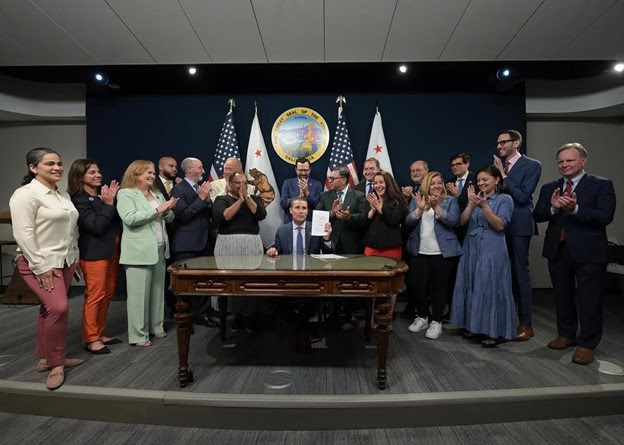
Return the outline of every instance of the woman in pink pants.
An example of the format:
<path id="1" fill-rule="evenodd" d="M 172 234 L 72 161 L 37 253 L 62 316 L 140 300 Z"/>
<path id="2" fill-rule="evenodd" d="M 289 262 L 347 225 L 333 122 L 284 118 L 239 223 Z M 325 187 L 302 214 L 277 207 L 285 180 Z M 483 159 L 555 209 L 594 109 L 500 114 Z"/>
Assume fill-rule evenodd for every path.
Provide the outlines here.
<path id="1" fill-rule="evenodd" d="M 29 288 L 37 295 L 41 303 L 37 327 L 37 338 L 35 354 L 39 359 L 37 370 L 41 372 L 50 371 L 46 383 L 48 389 L 55 390 L 63 384 L 65 379 L 64 368 L 80 365 L 83 360 L 66 358 L 66 347 L 68 316 L 68 299 L 67 294 L 78 259 L 78 232 L 77 225 L 78 213 L 71 201 L 68 194 L 59 190 L 56 185 L 62 178 L 64 169 L 59 154 L 48 148 L 35 148 L 26 155 L 28 174 L 24 180 L 24 185 L 15 191 L 10 200 L 10 205 L 13 233 L 21 254 L 17 260 L 17 267 Z"/>

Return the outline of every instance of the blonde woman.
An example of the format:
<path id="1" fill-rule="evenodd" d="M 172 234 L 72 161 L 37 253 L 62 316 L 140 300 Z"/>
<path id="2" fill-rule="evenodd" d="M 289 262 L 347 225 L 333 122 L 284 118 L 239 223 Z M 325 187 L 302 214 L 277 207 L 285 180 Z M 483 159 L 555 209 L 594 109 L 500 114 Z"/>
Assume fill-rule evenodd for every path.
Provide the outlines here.
<path id="1" fill-rule="evenodd" d="M 117 209 L 123 224 L 120 263 L 125 265 L 127 284 L 128 341 L 132 345 L 146 347 L 151 346 L 149 334 L 161 339 L 167 336 L 163 328 L 164 308 L 165 259 L 169 257 L 169 242 L 164 222 L 171 222 L 175 218 L 172 209 L 179 200 L 174 197 L 166 201 L 154 184 L 156 173 L 153 162 L 143 160 L 136 160 L 129 165 L 124 174 L 117 197 Z"/>

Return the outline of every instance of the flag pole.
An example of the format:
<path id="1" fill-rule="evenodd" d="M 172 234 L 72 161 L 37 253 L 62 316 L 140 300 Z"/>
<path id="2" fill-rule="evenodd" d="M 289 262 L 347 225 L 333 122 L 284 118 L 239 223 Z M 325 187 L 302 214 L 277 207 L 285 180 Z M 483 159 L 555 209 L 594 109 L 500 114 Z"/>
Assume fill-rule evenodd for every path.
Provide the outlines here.
<path id="1" fill-rule="evenodd" d="M 228 101 L 229 107 L 229 112 L 231 113 L 233 111 L 233 107 L 237 106 L 236 105 L 235 100 L 232 98 L 231 97 Z"/>

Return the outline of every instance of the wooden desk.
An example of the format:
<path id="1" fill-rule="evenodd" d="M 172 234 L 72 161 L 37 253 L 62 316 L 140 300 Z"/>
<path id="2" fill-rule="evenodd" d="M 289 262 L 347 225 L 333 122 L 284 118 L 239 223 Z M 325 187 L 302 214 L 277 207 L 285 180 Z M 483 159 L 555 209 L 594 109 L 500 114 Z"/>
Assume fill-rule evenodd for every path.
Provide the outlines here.
<path id="1" fill-rule="evenodd" d="M 374 316 L 377 324 L 378 378 L 379 389 L 385 389 L 387 380 L 386 367 L 390 328 L 392 320 L 387 299 L 405 289 L 405 274 L 408 268 L 404 262 L 397 262 L 388 258 L 359 255 L 345 255 L 345 259 L 327 261 L 307 256 L 298 258 L 291 255 L 282 255 L 276 258 L 264 256 L 240 257 L 201 257 L 174 263 L 168 269 L 171 276 L 171 288 L 177 297 L 175 320 L 177 324 L 177 335 L 179 362 L 178 379 L 182 388 L 193 381 L 193 374 L 188 365 L 188 357 L 192 316 L 189 310 L 188 298 L 196 295 L 219 296 L 221 338 L 225 340 L 227 296 L 278 296 L 291 297 L 384 298 L 383 303 L 378 305 L 379 313 Z"/>

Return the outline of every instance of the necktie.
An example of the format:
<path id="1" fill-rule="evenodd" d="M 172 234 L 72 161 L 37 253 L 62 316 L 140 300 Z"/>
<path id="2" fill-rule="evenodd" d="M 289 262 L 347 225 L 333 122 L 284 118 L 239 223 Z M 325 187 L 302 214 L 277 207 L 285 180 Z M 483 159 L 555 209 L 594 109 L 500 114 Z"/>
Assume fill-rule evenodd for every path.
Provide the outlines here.
<path id="1" fill-rule="evenodd" d="M 341 201 L 342 202 L 343 191 L 337 191 L 337 199 Z"/>
<path id="2" fill-rule="evenodd" d="M 167 192 L 167 194 L 170 194 L 172 187 L 172 181 L 168 180 L 165 183 L 165 188 Z"/>
<path id="3" fill-rule="evenodd" d="M 196 192 L 198 191 L 199 185 L 195 183 L 194 185 L 193 183 L 193 187 Z"/>
<path id="4" fill-rule="evenodd" d="M 563 193 L 564 196 L 569 196 L 572 194 L 573 182 L 572 180 L 567 180 L 565 189 Z M 560 235 L 560 242 L 565 240 L 565 229 L 562 227 Z"/>
<path id="5" fill-rule="evenodd" d="M 459 178 L 461 179 L 458 179 L 458 193 L 461 193 L 463 188 L 463 183 L 464 179 L 463 178 Z"/>
<path id="6" fill-rule="evenodd" d="M 304 242 L 302 232 L 303 227 L 301 226 L 297 226 L 296 228 L 297 232 L 296 241 L 296 254 L 299 255 L 303 255 L 304 253 Z"/>
<path id="7" fill-rule="evenodd" d="M 367 192 L 368 194 L 373 193 L 373 184 L 370 180 L 368 183 L 368 190 Z"/>
<path id="8" fill-rule="evenodd" d="M 504 165 L 504 174 L 507 176 L 509 174 L 510 162 L 508 161 L 506 161 Z"/>

